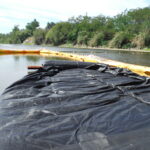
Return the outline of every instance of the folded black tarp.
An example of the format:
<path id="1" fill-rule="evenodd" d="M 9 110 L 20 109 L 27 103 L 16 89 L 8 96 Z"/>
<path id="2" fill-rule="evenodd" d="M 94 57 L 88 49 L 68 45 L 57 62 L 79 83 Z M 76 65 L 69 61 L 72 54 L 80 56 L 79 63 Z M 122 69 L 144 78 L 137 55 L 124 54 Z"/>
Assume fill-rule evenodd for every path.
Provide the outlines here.
<path id="1" fill-rule="evenodd" d="M 149 150 L 150 144 L 150 80 L 149 78 L 143 77 L 135 74 L 127 70 L 112 67 L 102 64 L 86 63 L 66 61 L 48 61 L 42 68 L 35 72 L 26 76 L 9 87 L 5 91 L 0 98 L 0 150 L 131 150 L 135 149 L 144 150 Z"/>

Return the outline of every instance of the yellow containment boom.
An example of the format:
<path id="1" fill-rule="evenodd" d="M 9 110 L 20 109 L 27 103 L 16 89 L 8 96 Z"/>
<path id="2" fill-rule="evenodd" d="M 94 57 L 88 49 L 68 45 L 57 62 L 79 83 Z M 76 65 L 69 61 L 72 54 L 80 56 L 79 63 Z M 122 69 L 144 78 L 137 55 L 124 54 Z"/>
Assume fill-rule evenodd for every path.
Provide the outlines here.
<path id="1" fill-rule="evenodd" d="M 67 53 L 55 51 L 47 50 L 0 50 L 0 54 L 33 54 L 40 55 L 44 57 L 48 56 L 51 57 L 56 57 L 68 59 L 76 61 L 88 62 L 101 63 L 116 67 L 123 68 L 125 68 L 131 70 L 131 71 L 143 76 L 147 76 L 150 77 L 150 67 L 143 66 L 131 64 L 121 62 L 112 60 L 106 59 L 99 57 L 87 55 L 85 56 L 71 53 Z"/>
<path id="2" fill-rule="evenodd" d="M 8 50 L 0 49 L 0 54 L 40 54 L 40 50 Z"/>
<path id="3" fill-rule="evenodd" d="M 101 63 L 109 65 L 115 67 L 123 68 L 131 70 L 131 71 L 143 76 L 147 76 L 150 77 L 150 67 L 143 66 L 131 64 L 121 62 L 113 60 L 105 59 L 100 57 L 92 56 L 88 55 L 84 56 L 76 54 L 68 53 L 59 52 L 46 50 L 41 50 L 40 53 L 40 55 L 47 56 L 52 56 L 56 57 L 65 58 L 76 61 L 91 62 L 97 63 Z"/>

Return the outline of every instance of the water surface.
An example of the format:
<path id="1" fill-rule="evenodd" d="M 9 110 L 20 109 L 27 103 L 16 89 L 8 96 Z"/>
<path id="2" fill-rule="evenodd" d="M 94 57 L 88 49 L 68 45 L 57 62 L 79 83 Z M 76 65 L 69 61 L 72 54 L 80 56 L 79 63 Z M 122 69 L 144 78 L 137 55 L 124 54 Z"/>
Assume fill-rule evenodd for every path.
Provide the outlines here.
<path id="1" fill-rule="evenodd" d="M 4 90 L 4 89 L 10 85 L 14 82 L 20 79 L 24 76 L 27 75 L 30 70 L 27 69 L 28 66 L 40 65 L 44 64 L 45 61 L 50 60 L 55 58 L 45 58 L 38 56 L 33 56 L 17 55 L 19 56 L 11 55 L 0 55 L 0 87 L 0 95 Z"/>
<path id="2" fill-rule="evenodd" d="M 47 49 L 60 51 L 88 55 L 90 54 L 102 57 L 120 61 L 129 63 L 141 65 L 150 66 L 150 53 L 138 52 L 115 51 L 87 49 L 66 48 L 53 47 L 43 46 L 32 46 L 20 45 L 0 44 L 0 49 L 25 49 L 39 50 L 40 49 Z M 22 56 L 4 55 L 0 55 L 0 95 L 4 90 L 4 89 L 14 82 L 20 79 L 28 73 L 27 66 L 32 65 L 39 65 L 43 64 L 46 60 L 57 59 L 55 58 L 45 58 L 38 56 Z"/>

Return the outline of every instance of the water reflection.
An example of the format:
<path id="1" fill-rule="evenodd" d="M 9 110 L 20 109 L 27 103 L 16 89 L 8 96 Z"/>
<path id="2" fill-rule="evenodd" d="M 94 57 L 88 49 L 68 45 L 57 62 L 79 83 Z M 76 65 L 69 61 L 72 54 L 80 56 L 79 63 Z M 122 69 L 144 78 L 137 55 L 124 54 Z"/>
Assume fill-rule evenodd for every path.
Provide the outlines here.
<path id="1" fill-rule="evenodd" d="M 15 61 L 19 61 L 19 59 L 20 57 L 16 55 L 15 54 L 14 59 Z"/>
<path id="2" fill-rule="evenodd" d="M 36 65 L 38 66 L 42 64 L 46 61 L 54 59 L 56 60 L 58 58 L 45 57 L 45 58 L 43 57 L 31 55 L 32 56 L 18 55 L 0 55 L 0 80 L 0 94 L 2 93 L 4 89 L 14 82 L 20 79 L 28 73 L 27 67 L 31 65 L 36 66 Z"/>

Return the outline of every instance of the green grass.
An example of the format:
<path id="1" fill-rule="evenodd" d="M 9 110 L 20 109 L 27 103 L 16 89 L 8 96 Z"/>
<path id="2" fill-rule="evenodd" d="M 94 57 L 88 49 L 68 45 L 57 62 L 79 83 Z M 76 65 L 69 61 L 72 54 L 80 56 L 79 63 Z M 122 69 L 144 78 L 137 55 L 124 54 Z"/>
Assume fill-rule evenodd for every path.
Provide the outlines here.
<path id="1" fill-rule="evenodd" d="M 67 44 L 63 44 L 58 47 L 62 47 L 73 48 L 74 47 L 73 44 L 69 43 L 65 43 Z"/>
<path id="2" fill-rule="evenodd" d="M 35 45 L 32 43 L 23 43 L 23 45 Z"/>
<path id="3" fill-rule="evenodd" d="M 150 48 L 145 48 L 142 50 L 149 51 L 150 51 Z"/>

